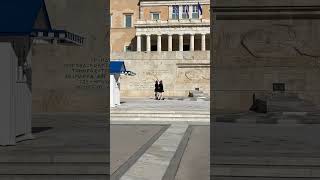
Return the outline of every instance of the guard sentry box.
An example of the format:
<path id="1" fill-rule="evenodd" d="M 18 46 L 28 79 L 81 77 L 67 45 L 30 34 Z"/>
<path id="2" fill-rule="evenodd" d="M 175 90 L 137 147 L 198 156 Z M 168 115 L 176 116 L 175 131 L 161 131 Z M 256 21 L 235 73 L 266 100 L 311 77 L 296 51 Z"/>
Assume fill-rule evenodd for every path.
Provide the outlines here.
<path id="1" fill-rule="evenodd" d="M 31 92 L 26 81 L 26 76 L 23 74 L 22 67 L 18 67 L 18 59 L 10 43 L 0 43 L 0 53 L 1 57 L 0 74 L 1 89 L 0 94 L 0 113 L 1 117 L 0 122 L 0 145 L 4 146 L 7 145 L 15 145 L 19 141 L 30 139 L 32 139 L 32 125 L 31 127 L 32 114 L 31 110 L 32 106 L 32 97 Z"/>

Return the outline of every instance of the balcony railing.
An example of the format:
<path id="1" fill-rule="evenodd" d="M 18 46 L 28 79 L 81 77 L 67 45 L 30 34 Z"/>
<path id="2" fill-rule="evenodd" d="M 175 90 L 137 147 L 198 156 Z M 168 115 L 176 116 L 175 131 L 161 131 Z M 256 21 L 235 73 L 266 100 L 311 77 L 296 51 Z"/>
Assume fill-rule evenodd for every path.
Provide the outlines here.
<path id="1" fill-rule="evenodd" d="M 167 21 L 159 20 L 140 20 L 136 21 L 135 26 L 137 27 L 154 26 L 196 26 L 209 26 L 210 24 L 210 20 L 206 19 L 180 19 L 176 20 L 173 19 L 169 20 L 165 20 Z"/>
<path id="2" fill-rule="evenodd" d="M 84 42 L 85 38 L 81 36 L 74 33 L 69 32 L 64 30 L 56 30 L 48 31 L 38 30 L 34 30 L 31 34 L 32 37 L 36 39 L 49 40 L 57 40 L 61 43 L 66 43 L 78 45 L 80 46 L 84 44 Z"/>

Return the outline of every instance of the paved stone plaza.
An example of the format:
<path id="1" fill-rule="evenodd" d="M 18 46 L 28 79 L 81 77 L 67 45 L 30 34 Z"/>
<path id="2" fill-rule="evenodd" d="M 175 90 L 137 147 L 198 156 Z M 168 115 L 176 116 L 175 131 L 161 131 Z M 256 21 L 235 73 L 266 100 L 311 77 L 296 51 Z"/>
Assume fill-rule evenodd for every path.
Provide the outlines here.
<path id="1" fill-rule="evenodd" d="M 158 180 L 162 179 L 192 180 L 196 178 L 205 180 L 209 178 L 209 156 L 209 140 L 210 136 L 209 125 L 209 101 L 192 101 L 184 99 L 177 100 L 177 99 L 159 101 L 146 98 L 131 98 L 129 99 L 122 99 L 123 102 L 121 106 L 111 109 L 111 179 L 115 179 L 128 180 L 132 179 L 137 180 Z"/>
<path id="2" fill-rule="evenodd" d="M 110 142 L 111 148 L 108 152 L 107 123 L 106 114 L 88 113 L 81 114 L 77 113 L 46 113 L 33 115 L 33 128 L 34 140 L 19 142 L 16 146 L 0 147 L 0 179 L 9 180 L 34 180 L 47 179 L 76 180 L 105 179 L 108 173 L 112 179 L 146 179 L 151 180 L 162 179 L 190 180 L 199 179 L 204 180 L 209 179 L 211 172 L 211 177 L 220 180 L 238 180 L 251 179 L 260 180 L 319 179 L 320 153 L 320 144 L 316 139 L 320 126 L 316 124 L 299 124 L 295 123 L 265 124 L 235 122 L 215 122 L 209 129 L 209 121 L 206 125 L 202 119 L 199 123 L 196 118 L 191 122 L 168 120 L 169 117 L 164 117 L 163 121 L 146 119 L 156 118 L 156 116 L 148 116 L 142 120 L 111 120 Z M 127 110 L 122 112 L 136 111 L 129 106 L 135 104 L 142 106 L 148 103 L 164 113 L 166 107 L 172 107 L 182 101 L 152 101 L 148 99 L 127 101 L 120 108 Z M 209 108 L 197 101 L 184 105 L 194 108 L 192 109 L 175 107 L 168 112 L 179 114 L 179 110 L 194 112 L 195 108 L 200 111 Z M 153 111 L 152 107 L 145 111 Z M 213 155 L 210 157 L 210 148 Z M 116 112 L 117 108 L 110 111 Z M 162 113 L 153 113 L 157 115 Z"/>
<path id="3" fill-rule="evenodd" d="M 15 146 L 6 146 L 0 147 L 0 180 L 42 180 L 46 179 L 53 180 L 86 180 L 90 179 L 101 180 L 105 180 L 108 173 L 109 161 L 109 149 L 108 151 L 109 138 L 105 135 L 108 133 L 106 114 L 100 114 L 86 113 L 82 114 L 78 113 L 47 113 L 43 114 L 33 114 L 33 131 L 34 139 L 20 142 Z"/>
<path id="4" fill-rule="evenodd" d="M 263 180 L 267 180 L 311 179 L 319 179 L 320 151 L 320 142 L 316 140 L 320 127 L 319 125 L 301 124 L 266 124 L 234 123 L 218 123 L 211 126 L 211 152 L 213 156 L 211 156 L 211 177 L 220 180 L 242 180 L 246 179 Z"/>
<path id="5" fill-rule="evenodd" d="M 184 137 L 178 134 L 174 136 L 168 136 L 164 133 L 176 124 L 185 124 L 185 122 L 179 122 L 164 120 L 165 122 L 140 119 L 125 121 L 115 120 L 111 122 L 120 124 L 110 126 L 118 129 L 122 126 L 127 128 L 133 126 L 137 129 L 144 127 L 139 133 L 151 134 L 149 141 L 145 138 L 139 142 L 145 142 L 138 151 L 134 152 L 135 145 L 128 149 L 125 158 L 120 158 L 121 151 L 116 153 L 116 149 L 111 150 L 111 165 L 114 169 L 118 168 L 118 173 L 113 176 L 123 174 L 123 179 L 160 179 L 161 173 L 167 178 L 186 180 L 190 179 L 209 179 L 209 177 L 220 180 L 242 180 L 249 179 L 260 180 L 319 179 L 320 155 L 319 151 L 320 145 L 315 139 L 320 127 L 317 123 L 320 119 L 317 113 L 289 112 L 270 114 L 260 114 L 252 112 L 245 113 L 211 116 L 217 119 L 211 127 L 211 137 L 208 125 L 194 125 L 201 122 L 194 119 L 194 124 L 190 124 L 184 133 Z M 170 100 L 160 102 L 148 99 L 131 100 L 127 98 L 121 107 L 111 110 L 111 112 L 121 111 L 127 113 L 134 111 L 142 113 L 133 107 L 138 107 L 147 111 L 152 111 L 157 114 L 154 110 L 176 113 L 180 111 L 207 111 L 205 102 L 192 101 Z M 128 130 L 122 138 L 138 144 L 139 140 L 133 140 Z M 172 148 L 177 150 L 161 152 L 166 144 L 172 144 Z M 123 163 L 122 167 L 115 163 L 113 167 L 113 162 L 117 159 Z M 180 138 L 179 146 L 173 148 L 175 140 Z M 209 157 L 209 139 L 211 139 L 211 152 L 213 156 Z M 162 135 L 166 137 L 167 142 L 161 139 Z M 162 146 L 156 144 L 159 138 Z M 110 140 L 119 143 L 114 137 Z M 209 171 L 209 162 L 212 166 Z M 111 136 L 116 133 L 111 131 Z M 170 162 L 164 163 L 171 158 Z M 150 119 L 157 117 L 153 115 Z M 165 108 L 170 106 L 170 110 Z M 132 155 L 128 157 L 130 151 Z M 150 166 L 154 170 L 149 170 Z M 172 151 L 176 152 L 172 155 Z"/>

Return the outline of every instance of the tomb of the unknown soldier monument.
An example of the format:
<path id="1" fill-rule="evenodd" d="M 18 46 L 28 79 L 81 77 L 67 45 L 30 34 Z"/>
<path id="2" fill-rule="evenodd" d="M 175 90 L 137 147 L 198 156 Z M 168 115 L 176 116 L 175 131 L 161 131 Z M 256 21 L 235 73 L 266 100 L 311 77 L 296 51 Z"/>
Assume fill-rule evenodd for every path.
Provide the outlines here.
<path id="1" fill-rule="evenodd" d="M 319 143 L 317 139 L 319 135 L 320 113 L 319 109 L 320 101 L 320 88 L 319 84 L 320 70 L 319 62 L 320 28 L 320 1 L 314 0 L 303 1 L 297 0 L 212 0 L 211 4 L 211 35 L 212 39 L 211 54 L 211 101 L 210 152 L 210 172 L 211 178 L 219 180 L 274 180 L 319 179 Z"/>
<path id="2" fill-rule="evenodd" d="M 320 98 L 318 78 L 320 74 L 319 63 L 320 19 L 319 14 L 318 1 L 303 1 L 295 0 L 273 1 L 248 1 L 244 0 L 234 1 L 221 1 L 212 1 L 212 18 L 213 23 L 211 31 L 213 42 L 211 57 L 212 71 L 211 77 L 213 100 L 212 112 L 246 112 L 255 104 L 255 100 L 259 100 L 266 103 L 257 104 L 265 107 L 269 112 L 274 111 L 316 111 L 320 102 Z"/>

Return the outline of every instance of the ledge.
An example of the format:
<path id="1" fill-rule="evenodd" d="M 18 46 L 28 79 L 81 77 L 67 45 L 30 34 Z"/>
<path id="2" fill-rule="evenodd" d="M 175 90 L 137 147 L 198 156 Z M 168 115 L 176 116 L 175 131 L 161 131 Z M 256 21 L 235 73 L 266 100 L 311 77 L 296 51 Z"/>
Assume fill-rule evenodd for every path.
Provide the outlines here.
<path id="1" fill-rule="evenodd" d="M 206 19 L 182 19 L 178 20 L 169 20 L 165 21 L 159 20 L 152 21 L 148 20 L 139 20 L 135 23 L 135 27 L 159 27 L 165 26 L 163 27 L 172 26 L 210 26 L 210 20 Z"/>
<path id="2" fill-rule="evenodd" d="M 205 61 L 209 61 L 210 59 L 210 51 L 182 51 L 184 52 L 176 51 L 165 51 L 159 52 L 155 51 L 147 52 L 139 52 L 133 51 L 135 52 L 113 52 L 111 55 L 111 59 L 122 59 L 127 60 L 125 59 L 136 60 L 163 60 L 186 60 L 190 61 L 195 60 L 200 63 L 202 60 Z"/>

